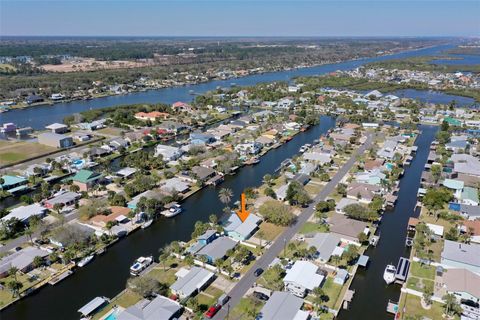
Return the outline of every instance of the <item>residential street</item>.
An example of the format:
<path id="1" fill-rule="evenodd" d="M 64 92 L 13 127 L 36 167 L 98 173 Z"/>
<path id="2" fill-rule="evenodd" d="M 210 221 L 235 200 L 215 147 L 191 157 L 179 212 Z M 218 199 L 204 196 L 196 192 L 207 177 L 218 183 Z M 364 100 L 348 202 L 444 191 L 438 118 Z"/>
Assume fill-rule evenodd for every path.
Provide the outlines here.
<path id="1" fill-rule="evenodd" d="M 289 242 L 298 231 L 303 224 L 310 218 L 315 211 L 315 205 L 319 202 L 324 200 L 334 190 L 337 185 L 355 164 L 357 155 L 361 155 L 372 146 L 374 135 L 368 133 L 366 142 L 357 149 L 348 161 L 344 164 L 316 197 L 314 198 L 312 203 L 306 208 L 302 212 L 297 218 L 296 222 L 281 234 L 266 252 L 259 258 L 255 264 L 242 278 L 233 288 L 228 294 L 231 298 L 228 304 L 221 309 L 213 319 L 218 320 L 228 319 L 228 310 L 233 308 L 239 303 L 240 299 L 244 296 L 248 289 L 252 287 L 257 278 L 254 275 L 254 271 L 259 268 L 266 270 L 270 264 L 280 253 L 284 248 L 285 244 Z"/>

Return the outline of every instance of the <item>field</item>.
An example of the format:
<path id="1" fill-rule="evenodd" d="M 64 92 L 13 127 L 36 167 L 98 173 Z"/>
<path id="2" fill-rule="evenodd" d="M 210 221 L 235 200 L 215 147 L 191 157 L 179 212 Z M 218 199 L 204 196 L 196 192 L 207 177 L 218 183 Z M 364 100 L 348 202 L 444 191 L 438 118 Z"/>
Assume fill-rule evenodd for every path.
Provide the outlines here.
<path id="1" fill-rule="evenodd" d="M 5 165 L 37 156 L 45 154 L 57 150 L 56 148 L 43 145 L 37 143 L 24 141 L 16 142 L 4 141 L 0 141 L 0 165 Z"/>

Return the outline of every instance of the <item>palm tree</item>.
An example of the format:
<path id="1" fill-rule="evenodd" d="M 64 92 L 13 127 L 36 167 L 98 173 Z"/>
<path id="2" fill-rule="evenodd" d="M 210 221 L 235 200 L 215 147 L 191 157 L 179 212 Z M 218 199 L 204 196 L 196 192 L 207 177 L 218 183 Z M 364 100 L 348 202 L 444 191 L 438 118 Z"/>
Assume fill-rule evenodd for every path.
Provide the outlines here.
<path id="1" fill-rule="evenodd" d="M 160 255 L 159 254 L 159 259 L 161 262 L 163 266 L 164 271 L 166 268 L 165 264 L 166 260 L 170 257 L 171 252 L 171 248 L 168 246 L 162 247 L 164 248 L 159 249 Z"/>
<path id="2" fill-rule="evenodd" d="M 219 192 L 218 196 L 220 201 L 228 207 L 228 202 L 229 204 L 233 196 L 233 193 L 231 189 L 227 188 L 222 188 Z"/>
<path id="3" fill-rule="evenodd" d="M 19 295 L 19 291 L 23 286 L 24 285 L 20 282 L 16 280 L 12 280 L 7 283 L 7 287 L 11 290 L 12 294 L 12 297 Z"/>
<path id="4" fill-rule="evenodd" d="M 8 270 L 8 274 L 11 276 L 13 276 L 15 281 L 17 281 L 17 273 L 19 270 L 17 267 L 13 266 Z"/>
<path id="5" fill-rule="evenodd" d="M 453 294 L 448 294 L 442 297 L 445 303 L 444 308 L 445 306 L 445 311 L 447 316 L 451 316 L 454 314 L 458 314 L 460 306 L 459 305 L 456 298 Z"/>

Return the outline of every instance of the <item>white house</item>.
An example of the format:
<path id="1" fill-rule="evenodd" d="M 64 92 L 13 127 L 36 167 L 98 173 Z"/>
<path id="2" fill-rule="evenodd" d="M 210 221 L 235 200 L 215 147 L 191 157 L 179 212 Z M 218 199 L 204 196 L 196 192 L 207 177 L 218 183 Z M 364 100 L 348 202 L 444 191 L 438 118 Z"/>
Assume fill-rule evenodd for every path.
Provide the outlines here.
<path id="1" fill-rule="evenodd" d="M 317 273 L 318 267 L 314 264 L 310 262 L 306 261 L 296 261 L 292 268 L 288 270 L 286 275 L 283 280 L 286 290 L 299 297 L 304 297 L 308 291 L 312 291 L 314 288 L 319 287 L 322 283 L 325 277 Z"/>

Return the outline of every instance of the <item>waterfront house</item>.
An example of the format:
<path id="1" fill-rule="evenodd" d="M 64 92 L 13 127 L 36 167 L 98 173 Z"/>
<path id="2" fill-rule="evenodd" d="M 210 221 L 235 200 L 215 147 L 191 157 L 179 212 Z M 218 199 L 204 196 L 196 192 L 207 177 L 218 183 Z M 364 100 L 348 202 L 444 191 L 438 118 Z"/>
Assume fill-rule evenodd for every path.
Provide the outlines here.
<path id="1" fill-rule="evenodd" d="M 467 269 L 475 273 L 480 274 L 480 244 L 468 244 L 447 240 L 445 240 L 443 250 L 441 254 L 441 264 L 448 268 L 462 268 Z"/>
<path id="2" fill-rule="evenodd" d="M 306 311 L 301 310 L 304 302 L 302 298 L 297 297 L 292 294 L 288 292 L 283 292 L 275 291 L 268 300 L 265 304 L 260 311 L 259 315 L 259 319 L 264 320 L 306 320 L 310 319 L 310 314 Z"/>
<path id="3" fill-rule="evenodd" d="M 46 129 L 50 130 L 52 133 L 61 134 L 68 132 L 69 130 L 67 125 L 58 123 L 54 123 L 47 126 L 46 125 Z"/>
<path id="4" fill-rule="evenodd" d="M 450 159 L 450 160 L 454 162 L 454 166 L 453 171 L 459 173 L 466 174 L 464 175 L 480 176 L 480 160 L 472 155 L 466 154 L 453 154 Z"/>
<path id="5" fill-rule="evenodd" d="M 311 292 L 315 288 L 321 286 L 322 283 L 325 277 L 318 273 L 318 267 L 314 264 L 310 262 L 306 261 L 296 261 L 291 269 L 287 270 L 286 275 L 283 280 L 285 285 L 285 289 L 295 295 L 302 298 L 309 292 Z"/>
<path id="6" fill-rule="evenodd" d="M 24 175 L 28 177 L 33 176 L 43 176 L 47 174 L 50 171 L 51 167 L 50 165 L 44 164 L 32 164 L 27 167 L 24 172 Z"/>
<path id="7" fill-rule="evenodd" d="M 330 233 L 316 233 L 311 237 L 306 237 L 305 240 L 309 246 L 315 247 L 317 251 L 316 259 L 323 263 L 325 263 L 329 261 L 335 250 L 341 241 L 340 237 L 338 235 Z"/>
<path id="8" fill-rule="evenodd" d="M 234 248 L 237 244 L 237 242 L 228 237 L 221 236 L 215 239 L 206 245 L 201 248 L 196 254 L 198 256 L 205 256 L 210 264 L 220 259 L 224 259 L 228 251 Z"/>
<path id="9" fill-rule="evenodd" d="M 213 280 L 215 276 L 214 273 L 200 267 L 194 266 L 190 270 L 182 268 L 174 274 L 178 279 L 170 286 L 171 292 L 181 299 L 189 298 L 208 286 Z"/>
<path id="10" fill-rule="evenodd" d="M 26 102 L 28 104 L 30 104 L 42 102 L 44 101 L 44 98 L 38 95 L 29 95 L 28 97 L 27 95 Z"/>
<path id="11" fill-rule="evenodd" d="M 202 183 L 215 176 L 216 174 L 215 170 L 214 170 L 210 168 L 200 166 L 196 166 L 191 169 L 192 173 L 196 179 Z"/>
<path id="12" fill-rule="evenodd" d="M 248 215 L 248 216 L 243 223 L 236 213 L 232 213 L 225 224 L 224 229 L 227 235 L 235 240 L 244 241 L 250 238 L 255 232 L 258 228 L 258 226 L 262 220 L 260 217 L 252 213 Z"/>
<path id="13" fill-rule="evenodd" d="M 215 137 L 212 134 L 199 132 L 193 132 L 191 133 L 190 133 L 189 137 L 191 144 L 196 145 L 205 145 L 210 144 L 216 141 Z"/>
<path id="14" fill-rule="evenodd" d="M 478 304 L 480 301 L 480 275 L 474 273 L 467 269 L 462 268 L 458 269 L 449 269 L 444 272 L 441 278 L 441 282 L 443 286 L 448 293 L 454 294 L 456 298 L 460 301 L 465 300 L 471 301 Z"/>
<path id="15" fill-rule="evenodd" d="M 358 238 L 359 234 L 362 233 L 369 235 L 370 231 L 369 228 L 369 224 L 364 222 L 349 218 L 344 215 L 340 214 L 334 214 L 328 221 L 330 225 L 330 232 L 339 236 L 341 240 L 350 243 L 358 245 L 360 244 Z"/>
<path id="16" fill-rule="evenodd" d="M 4 175 L 0 177 L 4 180 L 2 184 L 0 184 L 0 189 L 11 193 L 16 191 L 25 187 L 26 189 L 26 183 L 27 185 L 28 181 L 25 177 L 20 176 Z"/>
<path id="17" fill-rule="evenodd" d="M 182 123 L 175 122 L 171 121 L 164 121 L 158 125 L 157 126 L 158 129 L 160 129 L 164 130 L 169 133 L 173 133 L 176 134 L 183 131 L 190 129 L 190 127 L 189 126 Z"/>
<path id="18" fill-rule="evenodd" d="M 357 199 L 343 198 L 336 204 L 335 209 L 335 211 L 340 214 L 345 214 L 345 210 L 344 212 L 345 207 L 346 207 L 353 204 L 360 204 L 360 203 Z"/>
<path id="19" fill-rule="evenodd" d="M 73 184 L 79 186 L 81 192 L 82 191 L 87 191 L 91 190 L 91 188 L 100 182 L 103 177 L 103 175 L 99 173 L 88 170 L 83 169 L 79 171 L 72 177 Z"/>
<path id="20" fill-rule="evenodd" d="M 150 199 L 155 199 L 160 200 L 165 197 L 165 194 L 159 189 L 156 189 L 152 190 L 148 190 L 135 196 L 128 202 L 127 207 L 132 210 L 136 210 L 138 202 L 139 202 L 142 197 L 146 198 L 147 200 Z"/>
<path id="21" fill-rule="evenodd" d="M 115 318 L 117 320 L 168 320 L 177 319 L 180 315 L 183 308 L 179 303 L 163 296 L 157 295 L 152 301 L 144 299 L 134 305 L 122 310 Z"/>
<path id="22" fill-rule="evenodd" d="M 33 264 L 35 257 L 39 257 L 45 259 L 50 253 L 46 250 L 34 247 L 29 246 L 4 257 L 0 259 L 0 278 L 3 278 L 9 275 L 9 270 L 13 267 L 17 268 L 20 272 L 26 273 L 30 271 L 34 268 L 34 264 Z"/>
<path id="23" fill-rule="evenodd" d="M 189 191 L 190 187 L 190 185 L 184 181 L 179 178 L 175 177 L 171 178 L 164 181 L 162 187 L 161 185 L 160 190 L 165 191 L 163 192 L 170 193 L 174 192 L 183 193 Z"/>
<path id="24" fill-rule="evenodd" d="M 99 214 L 91 218 L 90 218 L 89 222 L 93 225 L 103 228 L 105 228 L 108 222 L 118 222 L 125 221 L 130 213 L 131 209 L 124 207 L 116 206 L 113 206 L 109 207 L 111 213 L 107 215 Z"/>
<path id="25" fill-rule="evenodd" d="M 71 206 L 75 204 L 76 200 L 77 200 L 82 196 L 79 194 L 74 192 L 66 191 L 67 192 L 63 192 L 56 195 L 52 198 L 44 201 L 44 206 L 49 209 L 53 211 L 55 204 L 59 204 L 63 207 L 67 206 Z"/>
<path id="26" fill-rule="evenodd" d="M 115 150 L 117 150 L 121 148 L 126 148 L 129 146 L 129 142 L 126 140 L 122 138 L 118 137 L 113 139 L 108 142 L 108 146 Z"/>
<path id="27" fill-rule="evenodd" d="M 46 208 L 37 203 L 25 206 L 21 206 L 11 209 L 9 213 L 0 219 L 2 221 L 7 221 L 13 218 L 20 220 L 23 224 L 28 224 L 29 219 L 34 216 L 38 216 L 41 218 L 45 216 L 46 212 Z"/>
<path id="28" fill-rule="evenodd" d="M 302 155 L 303 159 L 306 161 L 313 162 L 320 165 L 323 165 L 327 164 L 332 163 L 332 159 L 331 154 L 330 152 L 324 152 L 323 150 L 316 148 L 316 149 L 306 152 Z"/>
<path id="29" fill-rule="evenodd" d="M 339 285 L 341 285 L 343 286 L 348 279 L 349 275 L 347 270 L 343 269 L 338 269 L 334 278 L 333 282 Z"/>
<path id="30" fill-rule="evenodd" d="M 452 179 L 445 179 L 442 183 L 442 185 L 451 190 L 453 190 L 454 194 L 454 196 L 456 199 L 460 199 L 464 185 L 463 181 L 456 180 Z"/>
<path id="31" fill-rule="evenodd" d="M 180 148 L 167 145 L 162 145 L 160 144 L 155 147 L 155 157 L 160 155 L 164 158 L 162 159 L 167 162 L 176 160 L 180 157 L 182 156 L 183 152 Z"/>
<path id="32" fill-rule="evenodd" d="M 146 121 L 148 120 L 154 122 L 161 119 L 166 120 L 170 115 L 167 113 L 156 111 L 145 113 L 147 112 L 139 112 L 134 115 L 134 119 L 135 118 L 142 121 Z"/>
<path id="33" fill-rule="evenodd" d="M 382 188 L 380 186 L 369 184 L 363 183 L 359 183 L 355 182 L 350 184 L 347 188 L 347 197 L 351 199 L 356 199 L 363 203 L 370 203 L 376 195 L 381 195 Z"/>
<path id="34" fill-rule="evenodd" d="M 71 147 L 74 145 L 72 137 L 67 136 L 59 134 L 48 132 L 46 133 L 42 133 L 38 135 L 38 142 L 41 144 L 52 147 L 59 148 L 66 148 Z"/>
<path id="35" fill-rule="evenodd" d="M 251 143 L 247 143 L 237 144 L 235 147 L 235 151 L 236 151 L 241 155 L 254 155 L 258 154 L 261 150 L 262 149 L 262 145 L 258 143 L 254 142 L 249 142 Z"/>
<path id="36" fill-rule="evenodd" d="M 172 109 L 176 111 L 177 112 L 187 112 L 189 113 L 193 111 L 193 107 L 190 105 L 186 103 L 178 101 L 172 104 Z"/>
<path id="37" fill-rule="evenodd" d="M 137 169 L 128 167 L 126 167 L 121 169 L 116 172 L 116 175 L 122 178 L 128 178 L 130 177 L 137 172 Z"/>

